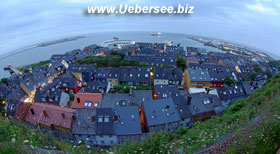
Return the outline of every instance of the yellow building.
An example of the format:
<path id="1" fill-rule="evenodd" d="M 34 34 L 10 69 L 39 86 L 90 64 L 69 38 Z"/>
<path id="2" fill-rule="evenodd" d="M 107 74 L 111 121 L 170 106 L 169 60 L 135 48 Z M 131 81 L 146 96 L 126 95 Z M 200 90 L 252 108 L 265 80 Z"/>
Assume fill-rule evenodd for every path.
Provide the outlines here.
<path id="1" fill-rule="evenodd" d="M 188 91 L 189 89 L 190 88 L 210 88 L 210 83 L 211 81 L 210 76 L 207 70 L 200 69 L 196 69 L 188 68 L 190 69 L 186 69 L 184 75 L 185 73 L 184 80 L 184 86 L 185 86 Z"/>

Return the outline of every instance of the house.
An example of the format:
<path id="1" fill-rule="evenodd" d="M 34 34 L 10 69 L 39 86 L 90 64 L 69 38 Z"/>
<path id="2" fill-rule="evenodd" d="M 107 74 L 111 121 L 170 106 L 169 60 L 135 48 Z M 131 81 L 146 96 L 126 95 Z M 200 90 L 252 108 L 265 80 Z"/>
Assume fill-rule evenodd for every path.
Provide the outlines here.
<path id="1" fill-rule="evenodd" d="M 29 103 L 19 102 L 17 108 L 15 116 L 16 121 L 17 120 L 21 120 L 22 122 L 25 118 L 30 108 L 31 104 L 32 103 Z"/>
<path id="2" fill-rule="evenodd" d="M 176 85 L 181 86 L 182 84 L 183 77 L 183 73 L 181 69 L 177 68 L 154 68 L 154 85 L 159 85 L 163 84 L 172 85 Z"/>
<path id="3" fill-rule="evenodd" d="M 176 67 L 176 57 L 174 57 L 171 55 L 158 55 L 154 54 L 156 55 L 137 55 L 125 56 L 125 60 L 136 60 L 142 63 L 145 63 L 149 65 L 150 66 L 171 66 Z"/>
<path id="4" fill-rule="evenodd" d="M 166 45 L 165 47 L 165 51 L 168 52 L 174 52 L 179 54 L 184 53 L 184 47 L 181 47 L 179 43 L 178 45 Z"/>
<path id="5" fill-rule="evenodd" d="M 101 103 L 100 108 L 109 108 L 120 107 L 120 106 L 122 107 L 130 105 L 132 101 L 132 99 L 130 95 L 125 93 L 107 93 L 109 94 L 105 94 L 102 99 Z"/>
<path id="6" fill-rule="evenodd" d="M 95 77 L 96 81 L 103 82 L 107 82 L 107 79 L 110 69 L 109 67 L 99 67 L 96 72 Z"/>
<path id="7" fill-rule="evenodd" d="M 8 102 L 7 109 L 7 115 L 10 117 L 15 117 L 18 105 L 19 102 L 23 102 L 26 98 L 26 94 L 25 93 L 21 88 L 18 88 L 13 90 L 12 89 L 11 93 L 8 94 L 6 98 Z"/>
<path id="8" fill-rule="evenodd" d="M 218 88 L 217 90 L 218 96 L 221 101 L 221 102 L 228 103 L 230 104 L 228 105 L 232 105 L 233 104 L 238 100 L 245 98 L 246 96 L 245 92 L 242 86 L 237 85 L 233 85 L 231 86 L 225 86 L 222 88 Z"/>
<path id="9" fill-rule="evenodd" d="M 153 44 L 151 43 L 139 42 L 137 42 L 134 44 L 140 48 L 152 48 L 153 46 Z"/>
<path id="10" fill-rule="evenodd" d="M 25 118 L 25 121 L 35 125 L 44 126 L 51 129 L 56 129 L 63 130 L 71 132 L 72 128 L 72 125 L 73 121 L 75 118 L 74 114 L 73 114 L 75 110 L 74 109 L 56 106 L 46 104 L 38 103 L 33 103 L 30 107 Z"/>
<path id="11" fill-rule="evenodd" d="M 216 70 L 210 70 L 212 71 L 208 71 L 210 76 L 211 81 L 210 84 L 210 88 L 222 88 L 224 84 L 224 81 L 227 75 L 227 74 L 222 71 Z"/>
<path id="12" fill-rule="evenodd" d="M 60 89 L 59 80 L 55 79 L 54 82 L 48 85 L 44 88 L 40 90 L 41 89 L 37 89 L 35 94 L 34 101 L 38 103 L 46 103 L 63 107 L 70 105 L 68 104 L 70 100 L 69 94 L 68 94 L 64 92 Z"/>
<path id="13" fill-rule="evenodd" d="M 147 132 L 158 132 L 162 131 L 171 132 L 177 130 L 179 126 L 180 120 L 180 118 L 176 109 L 173 101 L 171 97 L 166 99 L 161 99 L 149 101 L 144 102 L 140 110 L 141 116 L 141 122 L 142 126 L 146 133 Z"/>
<path id="14" fill-rule="evenodd" d="M 260 88 L 264 85 L 265 81 L 264 80 L 262 81 L 247 81 L 242 83 L 243 88 L 245 93 L 245 95 L 249 96 L 250 95 L 256 90 Z"/>
<path id="15" fill-rule="evenodd" d="M 111 83 L 96 81 L 90 81 L 92 82 L 88 82 L 87 85 L 84 85 L 83 89 L 82 89 L 78 92 L 83 93 L 99 93 L 104 94 L 109 92 L 110 88 L 109 84 Z"/>
<path id="16" fill-rule="evenodd" d="M 61 62 L 65 56 L 65 54 L 56 54 L 52 55 L 52 57 L 50 58 L 50 62 L 53 63 Z"/>
<path id="17" fill-rule="evenodd" d="M 163 43 L 154 43 L 153 45 L 153 49 L 157 49 L 163 51 L 165 50 L 165 44 Z"/>
<path id="18" fill-rule="evenodd" d="M 222 104 L 219 99 L 216 95 L 211 95 L 203 93 L 199 93 L 195 94 L 192 94 L 191 96 L 187 98 L 189 103 L 190 103 L 190 109 L 192 117 L 191 118 L 193 122 L 199 121 L 203 121 L 211 118 L 211 116 L 214 116 L 221 112 L 222 112 Z"/>
<path id="19" fill-rule="evenodd" d="M 191 55 L 195 56 L 199 54 L 200 53 L 205 53 L 203 54 L 207 53 L 206 49 L 202 48 L 192 47 L 187 47 L 187 55 Z"/>
<path id="20" fill-rule="evenodd" d="M 119 68 L 115 68 L 111 67 L 110 69 L 109 67 L 109 70 L 107 78 L 107 82 L 110 84 L 109 87 L 112 88 L 117 85 L 118 85 L 119 72 Z"/>
<path id="21" fill-rule="evenodd" d="M 146 67 L 120 67 L 119 81 L 119 85 L 124 86 L 145 86 L 151 85 L 150 70 L 151 72 L 150 68 Z"/>
<path id="22" fill-rule="evenodd" d="M 10 92 L 9 88 L 4 84 L 0 83 L 0 98 L 6 98 L 6 97 Z"/>
<path id="23" fill-rule="evenodd" d="M 137 106 L 138 104 L 138 107 L 141 107 L 142 103 L 146 101 L 150 101 L 153 100 L 153 94 L 152 90 L 131 90 L 130 94 L 129 94 L 131 98 L 131 105 L 130 103 L 131 107 L 133 105 Z"/>
<path id="24" fill-rule="evenodd" d="M 74 78 L 73 77 L 69 75 L 70 76 L 67 76 L 63 77 L 59 78 L 58 77 L 59 81 L 60 88 L 68 92 L 68 91 L 72 92 L 76 94 L 77 93 L 83 88 L 83 84 L 81 80 Z"/>
<path id="25" fill-rule="evenodd" d="M 113 108 L 113 110 L 116 114 L 117 115 L 117 119 L 115 122 L 115 131 L 117 138 L 118 144 L 122 144 L 127 140 L 131 143 L 137 141 L 139 141 L 138 142 L 142 140 L 142 134 L 141 123 L 140 119 L 139 110 L 138 106 L 126 106 L 124 107 L 117 107 Z"/>
<path id="26" fill-rule="evenodd" d="M 74 137 L 77 142 L 82 142 L 86 143 L 90 145 L 97 145 L 96 136 L 95 138 L 96 132 L 95 134 L 96 124 L 96 108 L 77 108 L 75 112 L 76 120 L 74 120 L 73 125 L 72 133 Z"/>
<path id="27" fill-rule="evenodd" d="M 154 88 L 153 98 L 156 99 L 161 99 L 168 98 L 174 96 L 179 96 L 180 94 L 179 90 L 178 88 L 174 86 L 162 85 L 156 85 Z"/>
<path id="28" fill-rule="evenodd" d="M 192 123 L 191 117 L 192 115 L 191 111 L 190 106 L 191 97 L 190 96 L 186 98 L 182 95 L 177 95 L 179 96 L 174 96 L 170 97 L 172 98 L 175 105 L 175 107 L 179 115 L 180 119 L 180 121 L 179 126 L 182 127 L 190 127 Z"/>
<path id="29" fill-rule="evenodd" d="M 75 64 L 71 64 L 68 69 L 69 72 L 73 73 L 75 77 L 81 81 L 82 81 L 86 86 L 87 82 L 94 81 L 95 71 L 96 73 L 96 67 L 93 65 L 85 65 Z"/>
<path id="30" fill-rule="evenodd" d="M 193 88 L 209 88 L 211 84 L 210 85 L 211 79 L 208 71 L 200 68 L 199 69 L 195 69 L 189 68 L 185 71 L 185 80 L 184 78 L 186 89 Z"/>
<path id="31" fill-rule="evenodd" d="M 114 112 L 112 108 L 101 108 L 97 109 L 95 117 L 96 123 L 95 127 L 96 131 L 96 141 L 98 146 L 103 146 L 101 147 L 111 146 L 118 143 L 118 140 L 115 131 L 115 122 L 119 121 L 118 120 L 118 115 Z"/>
<path id="32" fill-rule="evenodd" d="M 192 62 L 188 62 L 187 65 L 188 68 L 196 69 L 200 68 L 200 64 L 198 63 Z"/>
<path id="33" fill-rule="evenodd" d="M 95 44 L 88 46 L 83 49 L 83 51 L 86 51 L 95 50 L 98 46 Z"/>
<path id="34" fill-rule="evenodd" d="M 101 104 L 102 94 L 98 93 L 77 93 L 75 97 L 73 103 L 72 102 L 71 108 L 99 108 Z"/>

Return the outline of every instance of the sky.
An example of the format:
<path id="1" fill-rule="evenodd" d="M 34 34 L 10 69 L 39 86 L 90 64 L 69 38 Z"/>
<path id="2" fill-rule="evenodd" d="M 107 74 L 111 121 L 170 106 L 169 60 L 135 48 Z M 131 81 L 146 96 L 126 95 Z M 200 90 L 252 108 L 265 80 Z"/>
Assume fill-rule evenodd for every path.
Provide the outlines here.
<path id="1" fill-rule="evenodd" d="M 82 35 L 99 32 L 118 31 L 157 31 L 179 33 L 206 36 L 235 42 L 258 48 L 280 56 L 280 0 L 180 0 L 46 0 L 1 0 L 0 5 L 0 55 L 29 45 L 67 37 Z M 150 15 L 146 16 L 137 15 L 127 16 L 129 15 L 117 16 L 86 16 L 84 13 L 88 6 L 103 5 L 119 5 L 120 3 L 125 4 L 154 5 L 170 5 L 187 4 L 195 6 L 194 14 L 186 16 L 163 15 L 159 16 Z"/>

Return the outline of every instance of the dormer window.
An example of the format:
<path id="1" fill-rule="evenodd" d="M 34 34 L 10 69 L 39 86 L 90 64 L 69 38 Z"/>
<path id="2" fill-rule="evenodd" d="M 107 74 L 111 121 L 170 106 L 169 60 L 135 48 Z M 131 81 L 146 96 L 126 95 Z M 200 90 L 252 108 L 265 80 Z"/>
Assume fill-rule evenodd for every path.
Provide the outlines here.
<path id="1" fill-rule="evenodd" d="M 66 118 L 65 113 L 62 113 L 61 115 L 64 120 Z"/>
<path id="2" fill-rule="evenodd" d="M 109 116 L 107 114 L 104 118 L 104 122 L 109 122 Z"/>
<path id="3" fill-rule="evenodd" d="M 30 109 L 32 115 L 36 114 L 35 113 L 33 108 Z"/>
<path id="4" fill-rule="evenodd" d="M 96 116 L 94 114 L 91 119 L 92 119 L 92 122 L 96 122 Z"/>
<path id="5" fill-rule="evenodd" d="M 114 115 L 114 122 L 118 121 L 118 115 Z"/>
<path id="6" fill-rule="evenodd" d="M 97 100 L 95 103 L 94 101 L 94 107 L 98 107 L 99 103 Z"/>
<path id="7" fill-rule="evenodd" d="M 103 122 L 103 117 L 101 116 L 98 117 L 98 122 Z"/>

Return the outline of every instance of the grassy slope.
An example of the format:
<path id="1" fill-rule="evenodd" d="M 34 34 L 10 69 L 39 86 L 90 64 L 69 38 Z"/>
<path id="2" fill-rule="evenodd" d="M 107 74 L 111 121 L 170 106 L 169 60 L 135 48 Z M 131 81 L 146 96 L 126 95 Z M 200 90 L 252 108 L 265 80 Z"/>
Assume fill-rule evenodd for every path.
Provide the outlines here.
<path id="1" fill-rule="evenodd" d="M 280 74 L 279 74 L 268 81 L 263 88 L 260 89 L 246 99 L 239 101 L 226 110 L 224 114 L 221 116 L 214 117 L 204 122 L 195 124 L 192 129 L 182 128 L 173 133 L 158 133 L 151 138 L 141 143 L 136 143 L 132 144 L 128 143 L 116 146 L 109 150 L 115 153 L 193 153 L 199 151 L 213 144 L 222 137 L 235 131 L 238 131 L 237 135 L 240 140 L 246 139 L 248 135 L 241 132 L 239 134 L 238 130 L 251 123 L 252 120 L 259 115 L 267 114 L 267 120 L 254 130 L 250 131 L 252 132 L 255 140 L 251 140 L 251 147 L 246 144 L 233 145 L 229 152 L 234 153 L 237 151 L 251 151 L 257 147 L 264 150 L 264 151 L 275 152 L 275 150 L 280 148 L 279 141 L 280 133 L 275 130 L 280 130 L 275 120 L 280 118 L 280 99 L 279 95 L 280 79 Z M 3 150 L 10 150 L 16 152 L 16 151 L 27 150 L 24 145 L 28 145 L 32 147 L 47 147 L 50 149 L 55 149 L 75 153 L 80 153 L 97 152 L 101 153 L 100 149 L 94 148 L 89 148 L 85 145 L 77 146 L 55 140 L 38 131 L 27 129 L 24 124 L 12 121 L 7 121 L 2 118 L 0 122 L 0 147 L 0 153 L 3 153 Z M 275 141 L 273 142 L 268 142 L 265 146 L 266 148 L 261 144 L 262 142 L 259 138 L 263 139 L 257 134 L 262 134 L 268 138 L 265 139 Z M 267 134 L 264 132 L 271 132 L 274 134 Z M 24 140 L 28 140 L 28 143 L 24 143 Z M 268 137 L 273 136 L 273 139 Z M 271 128 L 266 126 L 273 126 Z M 17 146 L 12 147 L 13 144 Z"/>

